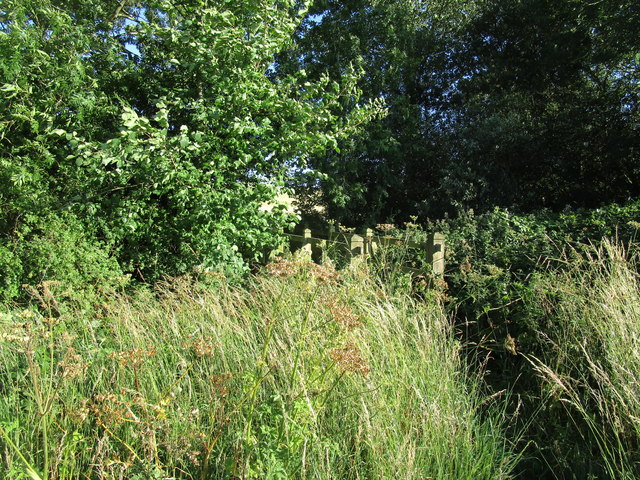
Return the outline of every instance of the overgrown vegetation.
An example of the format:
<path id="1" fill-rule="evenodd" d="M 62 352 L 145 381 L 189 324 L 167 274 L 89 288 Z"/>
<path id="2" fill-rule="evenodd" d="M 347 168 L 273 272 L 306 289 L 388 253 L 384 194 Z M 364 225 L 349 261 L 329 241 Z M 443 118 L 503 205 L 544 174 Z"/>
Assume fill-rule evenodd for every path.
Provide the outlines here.
<path id="1" fill-rule="evenodd" d="M 640 203 L 636 201 L 621 205 L 614 203 L 598 209 L 566 209 L 560 213 L 544 210 L 526 215 L 515 214 L 505 209 L 497 208 L 490 212 L 477 214 L 470 210 L 454 218 L 435 222 L 430 228 L 444 232 L 447 238 L 447 271 L 445 275 L 458 317 L 473 323 L 467 331 L 469 341 L 500 350 L 507 335 L 519 338 L 519 343 L 526 345 L 539 328 L 537 321 L 528 309 L 527 302 L 534 274 L 541 269 L 548 258 L 560 258 L 571 245 L 597 243 L 604 238 L 616 239 L 622 242 L 635 241 L 640 227 Z"/>
<path id="2" fill-rule="evenodd" d="M 543 392 L 549 403 L 548 418 L 571 418 L 577 428 L 580 441 L 573 449 L 573 464 L 589 468 L 582 472 L 584 479 L 588 476 L 627 479 L 637 478 L 639 473 L 640 407 L 639 385 L 640 359 L 638 344 L 640 313 L 640 292 L 637 251 L 619 243 L 604 241 L 601 245 L 575 248 L 567 252 L 566 257 L 551 262 L 552 272 L 537 275 L 533 283 L 534 297 L 541 312 L 537 334 L 540 347 L 539 356 L 530 355 L 526 358 L 545 382 Z M 569 436 L 567 430 L 556 436 L 556 444 L 567 446 Z M 565 267 L 559 270 L 553 269 L 553 262 L 562 262 Z"/>
<path id="3" fill-rule="evenodd" d="M 513 432 L 530 442 L 517 470 L 522 476 L 542 478 L 629 478 L 637 475 L 637 436 L 623 427 L 620 391 L 629 391 L 619 372 L 635 372 L 634 355 L 631 350 L 620 351 L 602 329 L 613 328 L 623 334 L 618 339 L 632 348 L 637 319 L 637 264 L 635 257 L 639 214 L 637 201 L 624 205 L 613 205 L 593 210 L 566 210 L 559 213 L 544 211 L 522 217 L 502 209 L 478 215 L 470 212 L 453 219 L 440 221 L 435 228 L 447 232 L 448 248 L 446 280 L 448 284 L 449 308 L 456 317 L 457 331 L 473 361 L 485 365 L 490 373 L 484 377 L 490 392 L 508 388 L 512 395 Z M 557 384 L 549 389 L 540 379 Z M 620 292 L 623 277 L 625 293 Z M 566 380 L 565 391 L 559 387 Z M 613 365 L 610 355 L 617 357 Z"/>
<path id="4" fill-rule="evenodd" d="M 612 205 L 596 210 L 566 210 L 560 213 L 544 211 L 522 217 L 503 209 L 477 215 L 472 212 L 438 222 L 428 228 L 447 232 L 447 268 L 443 280 L 396 275 L 386 267 L 388 262 L 428 269 L 420 255 L 398 245 L 380 253 L 373 263 L 384 282 L 418 297 L 424 293 L 424 285 L 444 287 L 445 306 L 455 319 L 456 336 L 462 341 L 469 367 L 483 369 L 486 396 L 507 390 L 510 394 L 505 414 L 510 418 L 507 437 L 521 440 L 518 445 L 524 451 L 514 472 L 523 478 L 634 478 L 637 474 L 637 435 L 633 433 L 633 407 L 628 405 L 635 392 L 626 382 L 634 383 L 635 362 L 633 338 L 637 329 L 637 263 L 635 257 L 638 222 L 638 203 L 634 202 L 626 205 Z M 402 230 L 390 225 L 379 225 L 379 229 L 400 239 L 424 240 L 426 233 L 420 226 L 409 223 Z M 630 350 L 623 350 L 612 341 L 613 331 L 618 331 L 617 341 L 625 344 Z M 627 420 L 622 412 L 629 412 L 632 418 Z"/>
<path id="5" fill-rule="evenodd" d="M 476 0 L 418 1 L 252 0 L 0 0 L 0 477 L 12 479 L 67 479 L 356 478 L 640 478 L 637 232 L 640 224 L 638 0 Z M 406 275 L 406 267 L 427 268 L 425 255 L 391 244 L 360 265 L 350 265 L 349 248 L 336 247 L 334 258 L 341 271 L 293 258 L 262 269 L 255 262 L 282 242 L 282 231 L 300 218 L 275 199 L 294 188 L 306 193 L 305 222 L 334 222 L 419 240 L 437 230 L 447 235 L 446 275 Z"/>
<path id="6" fill-rule="evenodd" d="M 413 300 L 401 291 L 392 292 L 378 283 L 363 265 L 340 272 L 293 258 L 272 264 L 245 287 L 230 287 L 224 278 L 215 276 L 207 288 L 188 277 L 175 278 L 132 296 L 111 292 L 92 315 L 73 309 L 63 311 L 54 285 L 45 283 L 32 293 L 39 306 L 2 314 L 0 326 L 0 423 L 3 458 L 0 477 L 20 479 L 32 471 L 31 478 L 62 479 L 107 478 L 261 478 L 397 478 L 483 479 L 508 478 L 515 459 L 510 443 L 502 435 L 501 401 L 482 398 L 477 375 L 466 371 L 447 316 L 435 296 L 428 302 Z"/>
<path id="7" fill-rule="evenodd" d="M 587 223 L 605 233 L 624 231 L 633 238 L 637 224 L 627 219 L 637 206 L 607 208 L 612 223 L 594 225 L 588 212 L 549 215 L 548 223 L 514 216 L 502 211 L 450 221 L 449 250 L 460 240 L 460 251 L 449 256 L 449 272 L 441 282 L 411 277 L 398 267 L 421 259 L 395 245 L 379 251 L 365 264 L 355 264 L 337 272 L 330 264 L 319 266 L 297 257 L 273 263 L 243 285 L 213 273 L 176 278 L 128 293 L 118 290 L 118 278 L 77 295 L 63 282 L 44 282 L 26 289 L 32 300 L 27 310 L 10 308 L 2 315 L 2 403 L 0 413 L 7 478 L 20 478 L 33 470 L 32 478 L 238 478 L 425 478 L 505 478 L 534 475 L 539 478 L 635 478 L 638 474 L 637 351 L 638 270 L 635 243 L 613 239 L 589 244 L 570 241 L 569 224 L 579 233 Z M 527 234 L 526 225 L 540 225 L 539 236 Z M 389 234 L 406 236 L 412 233 L 381 226 Z M 553 237 L 559 224 L 565 238 Z M 497 264 L 499 259 L 521 267 Z"/>
<path id="8" fill-rule="evenodd" d="M 286 46 L 307 8 L 295 1 L 273 3 L 259 0 L 236 3 L 148 1 L 114 3 L 105 0 L 61 1 L 6 0 L 0 7 L 0 226 L 1 265 L 9 272 L 0 285 L 0 298 L 15 299 L 19 286 L 35 277 L 54 279 L 58 260 L 42 251 L 36 260 L 29 256 L 34 247 L 53 252 L 60 223 L 69 223 L 65 239 L 80 238 L 85 248 L 105 251 L 123 271 L 147 282 L 192 271 L 193 267 L 239 275 L 269 247 L 279 243 L 278 233 L 296 217 L 274 201 L 290 169 L 303 168 L 309 154 L 334 146 L 337 138 L 352 133 L 378 110 L 363 103 L 339 121 L 333 116 L 345 96 L 355 102 L 359 96 L 354 84 L 358 74 L 353 68 L 337 78 L 307 79 L 303 70 L 272 80 L 267 75 L 276 53 Z M 100 275 L 108 262 L 93 254 L 76 256 L 70 268 Z M 268 213 L 260 208 L 266 201 L 274 204 Z M 80 272 L 76 284 L 85 280 Z"/>

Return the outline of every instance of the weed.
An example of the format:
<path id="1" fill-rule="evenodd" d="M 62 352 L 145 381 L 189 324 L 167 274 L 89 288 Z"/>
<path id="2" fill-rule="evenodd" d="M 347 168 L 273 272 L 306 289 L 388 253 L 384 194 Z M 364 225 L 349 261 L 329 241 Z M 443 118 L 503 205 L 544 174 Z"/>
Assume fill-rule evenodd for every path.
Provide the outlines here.
<path id="1" fill-rule="evenodd" d="M 0 477 L 17 479 L 27 475 L 48 480 L 107 479 L 170 479 L 255 478 L 348 479 L 383 478 L 495 479 L 509 477 L 515 458 L 501 434 L 501 425 L 479 394 L 479 379 L 466 373 L 448 319 L 436 300 L 425 302 L 397 291 L 385 290 L 363 263 L 338 272 L 329 264 L 316 266 L 300 258 L 276 261 L 242 287 L 221 281 L 206 286 L 185 276 L 159 284 L 154 291 L 141 289 L 132 294 L 112 293 L 100 299 L 100 308 L 77 311 L 55 296 L 39 290 L 32 310 L 3 314 L 0 318 L 0 424 L 2 428 Z"/>

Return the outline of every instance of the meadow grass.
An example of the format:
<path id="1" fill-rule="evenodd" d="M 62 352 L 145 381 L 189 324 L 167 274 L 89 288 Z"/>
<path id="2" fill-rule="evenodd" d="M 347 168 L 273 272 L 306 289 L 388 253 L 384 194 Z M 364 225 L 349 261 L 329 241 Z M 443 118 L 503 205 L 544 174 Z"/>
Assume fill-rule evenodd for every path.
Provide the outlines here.
<path id="1" fill-rule="evenodd" d="M 634 249 L 613 241 L 604 241 L 598 246 L 584 246 L 575 248 L 561 260 L 565 268 L 541 275 L 534 284 L 537 304 L 543 309 L 545 319 L 539 334 L 544 350 L 540 355 L 528 357 L 547 387 L 548 402 L 561 403 L 566 414 L 583 433 L 574 443 L 579 446 L 577 455 L 594 458 L 601 469 L 600 478 L 636 479 L 640 474 L 640 297 L 637 253 L 632 253 Z"/>
<path id="2" fill-rule="evenodd" d="M 34 306 L 22 311 L 7 311 L 0 316 L 0 479 L 222 479 L 245 478 L 276 479 L 509 479 L 516 457 L 504 436 L 499 404 L 481 398 L 479 377 L 466 372 L 450 323 L 436 295 L 420 299 L 383 287 L 363 264 L 340 271 L 295 258 L 275 262 L 242 286 L 233 286 L 223 278 L 210 278 L 206 285 L 186 277 L 169 280 L 150 290 L 105 294 L 93 310 L 63 306 L 50 284 L 34 289 Z"/>

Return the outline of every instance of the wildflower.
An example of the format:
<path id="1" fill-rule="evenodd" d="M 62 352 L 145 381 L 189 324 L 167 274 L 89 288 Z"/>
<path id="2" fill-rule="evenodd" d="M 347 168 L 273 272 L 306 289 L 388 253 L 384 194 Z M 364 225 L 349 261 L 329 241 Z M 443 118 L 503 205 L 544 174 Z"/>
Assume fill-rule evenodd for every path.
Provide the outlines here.
<path id="1" fill-rule="evenodd" d="M 380 231 L 387 233 L 396 229 L 395 225 L 393 224 L 377 224 L 375 228 Z"/>
<path id="2" fill-rule="evenodd" d="M 26 335 L 17 335 L 6 333 L 2 333 L 4 334 L 0 335 L 0 340 L 4 340 L 8 342 L 23 343 L 25 344 L 31 341 L 31 337 L 30 337 Z"/>
<path id="3" fill-rule="evenodd" d="M 411 221 L 407 222 L 404 223 L 405 228 L 410 230 L 413 229 L 417 229 L 419 226 L 416 222 L 418 218 L 417 216 L 410 216 Z"/>
<path id="4" fill-rule="evenodd" d="M 27 320 L 31 319 L 36 316 L 36 313 L 31 310 L 27 309 L 26 309 L 16 315 L 18 318 L 23 319 L 27 319 Z"/>

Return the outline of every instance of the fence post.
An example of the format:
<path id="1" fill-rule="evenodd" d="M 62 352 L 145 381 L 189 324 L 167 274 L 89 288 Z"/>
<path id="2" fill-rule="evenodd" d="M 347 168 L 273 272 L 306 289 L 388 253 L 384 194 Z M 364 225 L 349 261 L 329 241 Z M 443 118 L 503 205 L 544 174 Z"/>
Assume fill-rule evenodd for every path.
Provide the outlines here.
<path id="1" fill-rule="evenodd" d="M 332 223 L 328 227 L 327 236 L 327 240 L 322 240 L 318 243 L 317 247 L 318 247 L 320 251 L 318 256 L 320 263 L 325 263 L 329 261 L 328 251 L 330 243 L 333 239 L 335 235 L 334 230 L 336 229 Z"/>
<path id="2" fill-rule="evenodd" d="M 445 236 L 441 233 L 434 233 L 429 235 L 427 246 L 427 259 L 432 267 L 432 273 L 439 275 L 444 274 L 445 266 L 444 256 L 445 242 Z"/>
<path id="3" fill-rule="evenodd" d="M 328 232 L 327 236 L 329 241 L 330 241 L 334 240 L 336 228 L 333 223 L 330 223 L 328 228 Z"/>
<path id="4" fill-rule="evenodd" d="M 373 230 L 369 228 L 368 228 L 364 230 L 364 252 L 362 252 L 366 255 L 371 255 L 373 252 Z"/>
<path id="5" fill-rule="evenodd" d="M 303 238 L 301 250 L 304 254 L 309 256 L 310 258 L 312 255 L 313 250 L 312 247 L 312 233 L 310 229 L 309 228 L 305 228 L 303 234 Z"/>
<path id="6" fill-rule="evenodd" d="M 362 255 L 364 255 L 364 239 L 361 235 L 353 234 L 350 239 L 350 249 L 352 257 Z"/>

